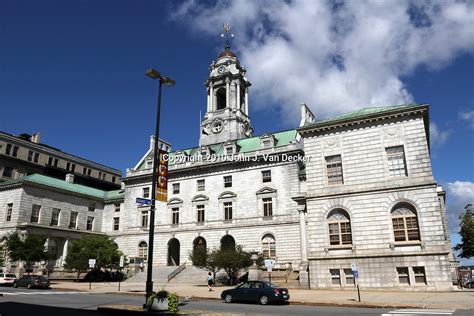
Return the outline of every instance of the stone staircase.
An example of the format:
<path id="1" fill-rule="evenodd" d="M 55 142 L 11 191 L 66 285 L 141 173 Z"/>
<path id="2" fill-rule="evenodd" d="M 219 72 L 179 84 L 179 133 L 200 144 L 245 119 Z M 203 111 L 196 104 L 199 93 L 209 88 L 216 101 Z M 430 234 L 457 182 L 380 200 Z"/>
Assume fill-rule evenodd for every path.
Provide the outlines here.
<path id="1" fill-rule="evenodd" d="M 203 285 L 207 285 L 207 279 L 208 271 L 203 270 L 198 268 L 191 265 L 187 265 L 186 268 L 169 281 L 170 284 L 182 284 Z"/>
<path id="2" fill-rule="evenodd" d="M 164 284 L 168 283 L 168 275 L 180 267 L 178 266 L 159 266 L 157 267 L 153 267 L 152 276 L 153 282 L 159 284 Z M 146 267 L 143 272 L 138 272 L 134 275 L 126 280 L 125 282 L 141 282 L 146 283 L 147 273 Z"/>

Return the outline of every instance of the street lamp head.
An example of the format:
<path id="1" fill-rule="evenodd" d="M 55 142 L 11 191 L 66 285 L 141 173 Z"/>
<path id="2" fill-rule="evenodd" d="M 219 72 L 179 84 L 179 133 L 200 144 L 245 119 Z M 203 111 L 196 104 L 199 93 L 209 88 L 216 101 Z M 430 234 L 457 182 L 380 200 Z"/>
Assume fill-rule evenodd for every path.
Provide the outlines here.
<path id="1" fill-rule="evenodd" d="M 176 81 L 170 78 L 165 76 L 166 77 L 162 77 L 162 80 L 163 84 L 167 86 L 167 87 L 171 87 L 175 85 Z"/>
<path id="2" fill-rule="evenodd" d="M 146 70 L 146 75 L 151 78 L 153 79 L 157 79 L 161 78 L 161 73 L 156 70 L 152 68 L 150 68 Z"/>

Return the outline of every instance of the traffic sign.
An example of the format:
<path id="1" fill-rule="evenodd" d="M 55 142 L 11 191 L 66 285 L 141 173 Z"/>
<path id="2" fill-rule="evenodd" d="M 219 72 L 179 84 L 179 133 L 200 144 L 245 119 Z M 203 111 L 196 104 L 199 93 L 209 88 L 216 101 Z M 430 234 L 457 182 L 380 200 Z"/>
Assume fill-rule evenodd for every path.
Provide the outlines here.
<path id="1" fill-rule="evenodd" d="M 124 256 L 121 256 L 120 258 L 119 267 L 122 268 L 124 267 Z"/>
<path id="2" fill-rule="evenodd" d="M 275 260 L 273 259 L 265 259 L 264 262 L 265 267 L 267 267 L 268 269 L 268 267 L 272 268 L 274 264 Z"/>
<path id="3" fill-rule="evenodd" d="M 355 279 L 359 278 L 359 272 L 357 271 L 353 271 L 353 274 L 354 278 L 357 278 Z"/>
<path id="4" fill-rule="evenodd" d="M 151 201 L 150 199 L 140 198 L 136 198 L 136 202 L 137 204 L 146 205 L 151 205 Z"/>
<path id="5" fill-rule="evenodd" d="M 96 259 L 89 259 L 89 268 L 94 268 L 96 263 Z"/>

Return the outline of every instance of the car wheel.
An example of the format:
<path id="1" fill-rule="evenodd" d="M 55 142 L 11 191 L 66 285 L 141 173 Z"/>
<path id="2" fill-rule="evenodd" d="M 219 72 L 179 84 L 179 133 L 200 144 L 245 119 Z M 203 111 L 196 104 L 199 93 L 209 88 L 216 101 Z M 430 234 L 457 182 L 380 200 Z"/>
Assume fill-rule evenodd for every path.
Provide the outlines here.
<path id="1" fill-rule="evenodd" d="M 269 299 L 268 296 L 264 295 L 263 294 L 260 298 L 260 300 L 259 300 L 261 305 L 267 305 L 269 303 Z"/>
<path id="2" fill-rule="evenodd" d="M 15 288 L 19 287 L 18 286 L 16 282 L 14 283 L 13 284 L 14 289 Z"/>
<path id="3" fill-rule="evenodd" d="M 29 289 L 33 288 L 32 287 L 31 283 L 28 283 L 27 288 Z"/>
<path id="4" fill-rule="evenodd" d="M 225 302 L 227 303 L 231 303 L 233 299 L 232 295 L 230 294 L 226 294 L 224 298 Z"/>

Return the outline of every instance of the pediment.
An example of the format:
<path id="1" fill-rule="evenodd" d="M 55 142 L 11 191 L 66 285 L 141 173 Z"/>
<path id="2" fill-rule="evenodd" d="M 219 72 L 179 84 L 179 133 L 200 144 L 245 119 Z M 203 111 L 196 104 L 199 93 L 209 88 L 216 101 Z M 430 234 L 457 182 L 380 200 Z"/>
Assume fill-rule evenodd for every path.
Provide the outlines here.
<path id="1" fill-rule="evenodd" d="M 256 194 L 260 194 L 275 193 L 277 192 L 277 190 L 269 187 L 265 187 L 256 192 Z"/>
<path id="2" fill-rule="evenodd" d="M 172 198 L 168 201 L 168 205 L 181 204 L 183 203 L 183 200 L 179 198 Z"/>
<path id="3" fill-rule="evenodd" d="M 197 202 L 208 201 L 209 199 L 206 195 L 200 194 L 195 196 L 194 196 L 192 200 L 192 202 Z"/>
<path id="4" fill-rule="evenodd" d="M 228 191 L 221 193 L 218 197 L 218 199 L 232 198 L 236 198 L 237 196 L 234 192 Z"/>

